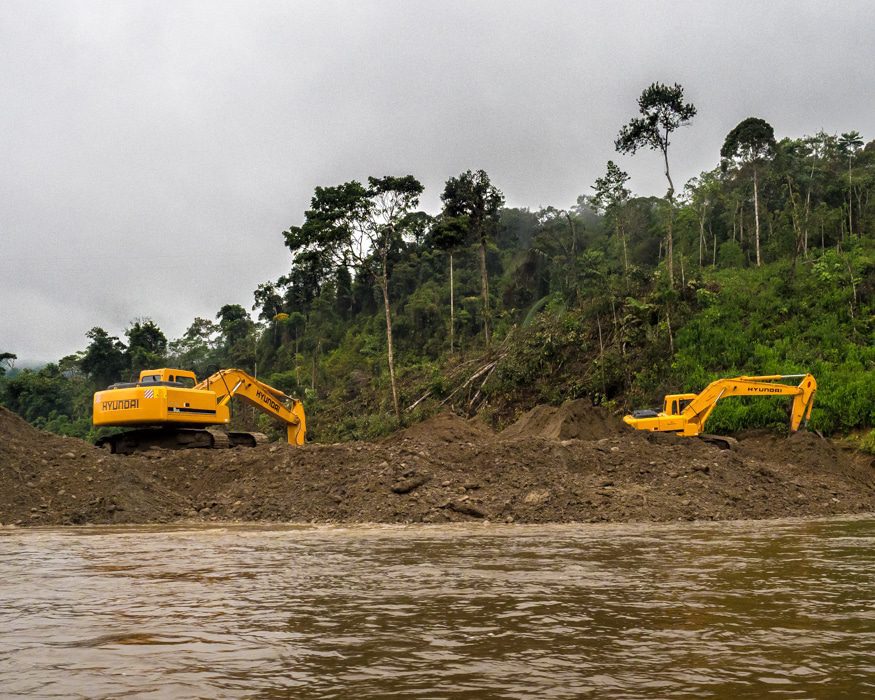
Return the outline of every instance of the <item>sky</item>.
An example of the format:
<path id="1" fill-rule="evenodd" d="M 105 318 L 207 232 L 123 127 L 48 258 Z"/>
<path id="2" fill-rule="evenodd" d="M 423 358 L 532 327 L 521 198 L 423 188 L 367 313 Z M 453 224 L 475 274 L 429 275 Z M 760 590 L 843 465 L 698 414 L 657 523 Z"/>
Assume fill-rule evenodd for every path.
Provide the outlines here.
<path id="1" fill-rule="evenodd" d="M 367 1 L 332 2 L 0 0 L 0 350 L 18 354 L 19 365 L 56 360 L 87 346 L 86 331 L 98 325 L 121 337 L 133 319 L 152 317 L 170 339 L 180 336 L 196 316 L 212 318 L 225 303 L 252 307 L 255 286 L 288 272 L 290 260 L 281 231 L 301 223 L 314 189 L 370 176 L 414 174 L 426 187 L 421 206 L 435 214 L 445 179 L 468 169 L 485 169 L 513 207 L 570 206 L 602 175 L 609 158 L 629 172 L 635 194 L 662 196 L 666 186 L 658 153 L 618 156 L 612 146 L 619 130 L 637 111 L 636 97 L 652 82 L 680 83 L 699 112 L 691 125 L 676 133 L 669 152 L 676 184 L 716 166 L 725 134 L 746 116 L 764 117 L 780 137 L 858 129 L 866 141 L 875 137 L 875 2 L 655 2 L 472 2 Z"/>

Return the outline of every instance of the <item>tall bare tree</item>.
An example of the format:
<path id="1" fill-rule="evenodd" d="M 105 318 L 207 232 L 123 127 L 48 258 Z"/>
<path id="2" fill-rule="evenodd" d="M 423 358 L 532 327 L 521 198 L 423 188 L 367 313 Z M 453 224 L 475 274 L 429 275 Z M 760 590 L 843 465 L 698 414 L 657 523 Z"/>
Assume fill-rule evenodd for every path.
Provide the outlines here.
<path id="1" fill-rule="evenodd" d="M 846 133 L 842 133 L 838 141 L 839 145 L 848 157 L 848 217 L 849 235 L 853 235 L 853 190 L 852 167 L 853 159 L 858 150 L 862 148 L 864 143 L 858 131 L 857 130 Z"/>
<path id="2" fill-rule="evenodd" d="M 763 164 L 774 156 L 776 147 L 773 127 L 763 119 L 751 117 L 741 122 L 728 133 L 721 149 L 722 166 L 725 170 L 729 165 L 734 163 L 740 168 L 750 168 L 752 172 L 754 194 L 755 226 L 755 249 L 757 266 L 762 265 L 760 228 L 758 174 Z"/>
<path id="3" fill-rule="evenodd" d="M 668 182 L 668 190 L 665 198 L 668 206 L 668 223 L 666 241 L 666 250 L 670 283 L 674 282 L 673 255 L 673 239 L 674 187 L 670 172 L 668 154 L 671 136 L 677 129 L 690 123 L 698 111 L 693 104 L 684 102 L 684 88 L 676 83 L 670 86 L 659 83 L 653 83 L 643 91 L 638 100 L 639 112 L 641 116 L 634 118 L 622 128 L 615 142 L 615 149 L 621 153 L 633 154 L 640 148 L 644 147 L 661 152 L 664 160 L 664 172 Z"/>
<path id="4" fill-rule="evenodd" d="M 491 343 L 490 329 L 491 317 L 490 310 L 488 274 L 486 260 L 487 245 L 494 236 L 499 218 L 500 209 L 504 202 L 504 196 L 491 182 L 485 171 L 481 170 L 474 172 L 469 170 L 456 177 L 452 177 L 446 182 L 445 189 L 441 197 L 444 205 L 443 215 L 467 220 L 470 232 L 478 244 L 480 266 L 484 337 L 487 346 Z"/>

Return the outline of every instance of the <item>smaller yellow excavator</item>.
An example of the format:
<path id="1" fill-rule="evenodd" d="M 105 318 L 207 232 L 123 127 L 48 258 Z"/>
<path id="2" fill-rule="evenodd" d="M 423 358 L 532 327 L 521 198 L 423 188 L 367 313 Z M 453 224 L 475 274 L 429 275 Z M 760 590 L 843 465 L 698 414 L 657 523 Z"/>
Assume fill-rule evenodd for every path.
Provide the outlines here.
<path id="1" fill-rule="evenodd" d="M 132 427 L 136 429 L 100 438 L 96 445 L 109 448 L 114 453 L 127 454 L 152 447 L 173 449 L 188 448 L 214 448 L 257 445 L 268 440 L 263 433 L 227 432 L 212 427 L 230 423 L 229 401 L 235 396 L 272 416 L 286 426 L 288 444 L 303 445 L 306 431 L 306 421 L 302 403 L 238 369 L 222 369 L 199 383 L 193 371 L 164 368 L 142 371 L 137 382 L 112 384 L 107 390 L 95 392 L 93 402 L 93 426 Z"/>
<path id="2" fill-rule="evenodd" d="M 684 436 L 700 436 L 709 417 L 720 399 L 730 396 L 782 396 L 793 397 L 790 415 L 790 431 L 795 432 L 809 420 L 817 387 L 816 379 L 811 374 L 795 375 L 744 376 L 716 380 L 698 394 L 674 394 L 665 396 L 663 410 L 659 412 L 652 410 L 638 410 L 623 418 L 624 422 L 636 429 L 646 431 L 669 432 Z M 783 379 L 801 379 L 797 386 L 780 383 Z"/>

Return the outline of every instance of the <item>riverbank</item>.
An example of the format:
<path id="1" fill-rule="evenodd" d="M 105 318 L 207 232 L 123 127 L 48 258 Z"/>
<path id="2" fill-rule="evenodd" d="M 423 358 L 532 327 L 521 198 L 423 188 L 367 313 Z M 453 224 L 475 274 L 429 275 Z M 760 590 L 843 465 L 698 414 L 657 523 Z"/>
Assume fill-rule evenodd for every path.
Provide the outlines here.
<path id="1" fill-rule="evenodd" d="M 84 442 L 37 431 L 6 409 L 0 409 L 0 524 L 22 526 L 75 524 L 162 523 L 181 521 L 261 521 L 343 523 L 454 522 L 476 520 L 535 523 L 753 519 L 875 512 L 875 469 L 870 456 L 843 449 L 809 432 L 782 439 L 768 434 L 742 435 L 736 448 L 728 451 L 699 440 L 633 432 L 604 410 L 576 400 L 557 408 L 538 406 L 505 431 L 496 435 L 479 423 L 444 413 L 381 441 L 309 445 L 299 449 L 278 443 L 251 449 L 170 451 L 156 450 L 137 456 L 111 455 Z"/>

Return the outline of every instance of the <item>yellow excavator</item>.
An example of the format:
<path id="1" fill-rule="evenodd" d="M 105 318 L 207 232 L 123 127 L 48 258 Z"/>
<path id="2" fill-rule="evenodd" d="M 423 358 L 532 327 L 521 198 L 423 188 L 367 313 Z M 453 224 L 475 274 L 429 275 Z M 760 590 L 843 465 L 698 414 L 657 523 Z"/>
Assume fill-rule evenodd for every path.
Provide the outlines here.
<path id="1" fill-rule="evenodd" d="M 272 416 L 286 426 L 289 445 L 303 445 L 306 431 L 306 420 L 302 403 L 238 369 L 222 369 L 199 383 L 194 372 L 179 369 L 163 368 L 141 371 L 137 382 L 112 384 L 107 390 L 95 392 L 93 402 L 93 425 L 99 427 L 132 427 L 136 429 L 100 438 L 96 445 L 109 448 L 113 453 L 127 454 L 152 447 L 172 449 L 189 448 L 215 448 L 256 445 L 268 441 L 264 433 L 228 432 L 215 428 L 230 423 L 229 401 L 235 396 Z"/>
<path id="2" fill-rule="evenodd" d="M 731 396 L 775 396 L 793 397 L 790 415 L 790 431 L 795 432 L 809 420 L 818 383 L 811 374 L 794 375 L 743 376 L 716 380 L 698 394 L 673 394 L 664 396 L 663 411 L 639 410 L 623 418 L 624 422 L 638 430 L 674 433 L 683 436 L 702 436 L 705 424 L 720 399 Z M 802 378 L 797 386 L 785 384 L 782 380 Z"/>

